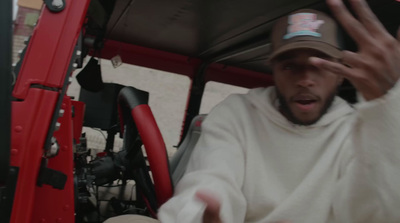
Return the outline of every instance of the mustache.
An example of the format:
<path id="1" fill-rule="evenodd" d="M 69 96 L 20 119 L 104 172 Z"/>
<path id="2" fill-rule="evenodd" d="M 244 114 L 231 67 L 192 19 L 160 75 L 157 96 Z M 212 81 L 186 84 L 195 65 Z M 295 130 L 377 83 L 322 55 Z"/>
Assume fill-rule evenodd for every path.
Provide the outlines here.
<path id="1" fill-rule="evenodd" d="M 319 101 L 321 100 L 320 96 L 319 96 L 311 91 L 307 89 L 302 89 L 304 90 L 299 91 L 289 98 L 290 101 L 308 100 L 312 100 Z"/>

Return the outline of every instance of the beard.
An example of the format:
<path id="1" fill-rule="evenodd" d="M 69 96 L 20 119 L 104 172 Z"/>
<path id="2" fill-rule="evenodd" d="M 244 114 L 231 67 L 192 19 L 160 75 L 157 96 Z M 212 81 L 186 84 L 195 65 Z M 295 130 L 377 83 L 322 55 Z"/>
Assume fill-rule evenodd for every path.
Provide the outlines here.
<path id="1" fill-rule="evenodd" d="M 278 101 L 279 99 L 280 106 L 279 108 L 281 112 L 288 120 L 294 124 L 300 125 L 307 126 L 314 124 L 320 120 L 322 116 L 326 113 L 332 104 L 336 95 L 337 95 L 337 89 L 336 89 L 330 93 L 323 106 L 319 113 L 318 117 L 316 119 L 308 121 L 303 121 L 298 119 L 294 114 L 290 108 L 287 101 L 283 95 L 279 90 L 278 88 L 275 88 L 276 90 Z"/>

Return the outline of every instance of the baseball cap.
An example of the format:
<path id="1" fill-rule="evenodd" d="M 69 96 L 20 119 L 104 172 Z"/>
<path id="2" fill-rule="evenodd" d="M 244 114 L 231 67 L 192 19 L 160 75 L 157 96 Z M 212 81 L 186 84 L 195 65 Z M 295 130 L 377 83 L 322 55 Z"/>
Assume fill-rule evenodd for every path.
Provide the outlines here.
<path id="1" fill-rule="evenodd" d="M 271 38 L 272 48 L 272 52 L 270 56 L 269 61 L 286 52 L 297 49 L 313 49 L 326 54 L 334 58 L 341 58 L 341 44 L 339 30 L 336 22 L 330 17 L 324 13 L 316 10 L 308 9 L 301 9 L 279 19 L 275 24 L 272 30 Z"/>

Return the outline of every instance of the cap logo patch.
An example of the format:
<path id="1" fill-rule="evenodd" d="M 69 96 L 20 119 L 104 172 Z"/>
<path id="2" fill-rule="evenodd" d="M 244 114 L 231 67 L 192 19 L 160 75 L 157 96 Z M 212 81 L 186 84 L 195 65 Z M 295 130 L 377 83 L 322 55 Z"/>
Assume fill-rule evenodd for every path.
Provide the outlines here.
<path id="1" fill-rule="evenodd" d="M 322 24 L 324 24 L 324 20 L 317 20 L 317 14 L 313 13 L 298 13 L 296 14 L 290 15 L 288 18 L 288 26 L 287 33 L 288 34 L 284 35 L 283 39 L 288 39 L 299 36 L 308 36 L 321 37 L 321 34 L 317 32 L 317 31 Z"/>

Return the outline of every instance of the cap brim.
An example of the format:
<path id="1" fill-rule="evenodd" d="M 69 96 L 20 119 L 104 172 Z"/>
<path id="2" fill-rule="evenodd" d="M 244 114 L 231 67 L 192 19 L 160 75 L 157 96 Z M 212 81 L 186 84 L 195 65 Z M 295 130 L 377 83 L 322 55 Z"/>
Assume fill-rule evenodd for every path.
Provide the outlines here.
<path id="1" fill-rule="evenodd" d="M 297 41 L 299 42 L 295 42 L 289 43 L 281 47 L 273 52 L 268 60 L 270 61 L 277 57 L 278 56 L 290 51 L 300 49 L 311 49 L 319 51 L 325 54 L 334 58 L 340 59 L 342 56 L 342 51 L 339 49 L 333 46 L 323 42 L 313 41 Z"/>

